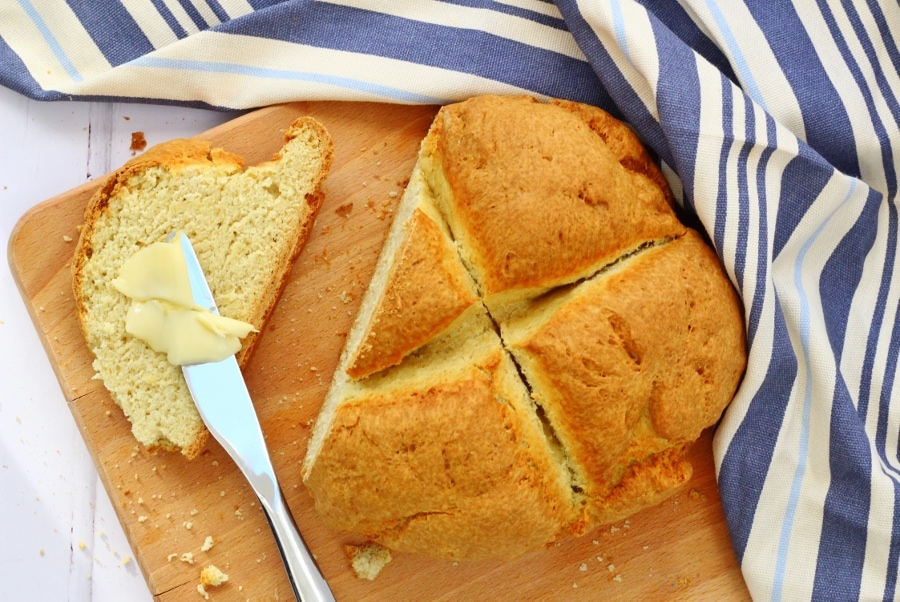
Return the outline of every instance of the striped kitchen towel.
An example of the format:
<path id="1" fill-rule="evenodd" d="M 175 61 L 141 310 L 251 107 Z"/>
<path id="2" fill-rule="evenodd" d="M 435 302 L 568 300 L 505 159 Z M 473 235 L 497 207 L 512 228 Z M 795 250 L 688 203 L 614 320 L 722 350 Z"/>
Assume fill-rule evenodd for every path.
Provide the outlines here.
<path id="1" fill-rule="evenodd" d="M 442 104 L 480 93 L 532 93 L 594 103 L 627 120 L 661 158 L 667 176 L 685 207 L 699 216 L 744 301 L 750 358 L 745 380 L 717 430 L 715 450 L 721 494 L 733 544 L 752 595 L 759 600 L 850 600 L 895 599 L 900 565 L 900 394 L 894 392 L 900 348 L 897 182 L 900 151 L 900 10 L 896 1 L 778 0 L 637 2 L 633 0 L 452 0 L 315 2 L 303 0 L 1 0 L 0 5 L 0 83 L 33 98 L 146 101 L 241 109 L 294 100 L 341 99 Z"/>

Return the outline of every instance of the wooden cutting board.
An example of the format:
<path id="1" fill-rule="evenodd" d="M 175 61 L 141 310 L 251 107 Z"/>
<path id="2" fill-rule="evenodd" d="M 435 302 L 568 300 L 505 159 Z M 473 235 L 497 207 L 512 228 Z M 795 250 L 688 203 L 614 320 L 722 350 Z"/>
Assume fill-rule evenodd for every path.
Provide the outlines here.
<path id="1" fill-rule="evenodd" d="M 311 497 L 300 482 L 300 470 L 310 432 L 400 196 L 436 107 L 353 103 L 315 102 L 275 106 L 247 114 L 201 136 L 244 157 L 249 165 L 268 159 L 281 145 L 281 133 L 295 117 L 309 113 L 326 125 L 336 143 L 335 163 L 326 184 L 326 198 L 312 234 L 245 373 L 287 501 L 338 600 L 749 600 L 728 536 L 714 476 L 710 432 L 706 432 L 690 453 L 696 471 L 691 482 L 674 498 L 628 519 L 507 562 L 449 563 L 400 554 L 371 583 L 355 577 L 342 546 L 361 542 L 356 536 L 330 531 L 316 516 Z M 196 600 L 200 569 L 212 563 L 230 575 L 228 583 L 209 592 L 213 600 L 289 600 L 292 596 L 272 536 L 256 499 L 234 464 L 214 440 L 194 462 L 172 452 L 148 453 L 131 438 L 130 426 L 93 373 L 91 356 L 79 331 L 71 289 L 69 267 L 85 205 L 99 183 L 97 179 L 47 201 L 25 214 L 11 236 L 8 255 L 12 271 L 76 420 L 150 588 L 157 600 Z M 201 550 L 207 535 L 215 539 L 212 549 Z M 180 559 L 192 553 L 193 563 Z"/>

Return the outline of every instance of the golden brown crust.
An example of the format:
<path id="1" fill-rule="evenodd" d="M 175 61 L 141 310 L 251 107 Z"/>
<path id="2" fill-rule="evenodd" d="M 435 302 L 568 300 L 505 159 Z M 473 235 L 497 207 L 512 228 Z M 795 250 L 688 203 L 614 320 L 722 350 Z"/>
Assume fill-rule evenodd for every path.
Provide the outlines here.
<path id="1" fill-rule="evenodd" d="M 616 257 L 647 242 L 681 235 L 684 229 L 671 210 L 670 195 L 653 180 L 625 168 L 600 135 L 585 122 L 580 112 L 530 99 L 485 96 L 442 108 L 429 135 L 434 141 L 425 152 L 433 152 L 434 167 L 429 176 L 433 189 L 445 188 L 434 180 L 444 178 L 453 196 L 442 196 L 455 237 L 465 244 L 486 296 L 511 289 L 556 286 L 588 275 Z M 627 127 L 616 128 L 616 139 L 623 142 L 615 148 L 625 148 Z M 635 153 L 631 144 L 628 157 L 640 156 L 647 169 L 646 153 Z M 491 117 L 503 113 L 503 119 Z"/>
<path id="2" fill-rule="evenodd" d="M 408 223 L 403 244 L 399 248 L 382 296 L 360 345 L 346 370 L 352 378 L 359 379 L 399 363 L 407 354 L 430 340 L 444 330 L 478 299 L 452 243 L 432 219 L 419 209 L 415 209 Z"/>
<path id="3" fill-rule="evenodd" d="M 713 254 L 694 231 L 670 243 L 650 248 L 622 261 L 620 265 L 570 291 L 565 300 L 537 325 L 532 318 L 523 318 L 505 327 L 506 338 L 565 447 L 585 475 L 587 492 L 599 500 L 620 481 L 622 467 L 641 462 L 661 448 L 696 440 L 702 429 L 714 423 L 732 397 L 745 367 L 743 316 L 736 296 Z M 648 415 L 652 429 L 634 441 L 640 420 Z"/>
<path id="4" fill-rule="evenodd" d="M 504 400 L 499 389 L 500 346 L 462 374 L 453 374 L 429 388 L 406 387 L 343 404 L 337 411 L 328 438 L 305 482 L 316 497 L 316 510 L 333 528 L 360 533 L 393 549 L 448 559 L 511 557 L 555 539 L 571 519 L 571 503 L 555 480 L 546 449 L 533 447 L 534 435 Z"/>

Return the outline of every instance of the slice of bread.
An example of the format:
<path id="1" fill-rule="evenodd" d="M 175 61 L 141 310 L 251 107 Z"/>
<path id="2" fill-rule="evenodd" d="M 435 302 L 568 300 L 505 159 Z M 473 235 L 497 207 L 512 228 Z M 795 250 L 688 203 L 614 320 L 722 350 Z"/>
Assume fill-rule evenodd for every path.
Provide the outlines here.
<path id="1" fill-rule="evenodd" d="M 323 126 L 312 118 L 298 118 L 285 132 L 283 148 L 269 161 L 244 170 L 242 158 L 197 139 L 176 140 L 155 146 L 110 175 L 89 202 L 73 265 L 73 289 L 83 332 L 94 359 L 93 368 L 131 423 L 134 436 L 147 447 L 178 450 L 189 459 L 198 455 L 209 436 L 190 395 L 179 367 L 167 363 L 166 357 L 125 332 L 125 316 L 131 301 L 110 285 L 122 264 L 143 246 L 165 239 L 170 232 L 184 231 L 191 240 L 222 315 L 250 323 L 260 330 L 275 305 L 296 257 L 305 245 L 323 197 L 322 186 L 333 159 L 333 141 Z M 240 366 L 246 364 L 259 334 L 250 333 L 237 356 Z"/>
<path id="2" fill-rule="evenodd" d="M 447 559 L 507 558 L 623 517 L 661 501 L 689 479 L 692 471 L 685 452 L 703 429 L 715 423 L 736 390 L 747 364 L 741 303 L 712 249 L 675 216 L 670 192 L 660 172 L 631 130 L 599 109 L 564 101 L 540 102 L 532 98 L 483 96 L 441 108 L 421 146 L 417 163 L 311 436 L 302 475 L 325 522 L 336 529 L 358 533 L 389 548 Z"/>

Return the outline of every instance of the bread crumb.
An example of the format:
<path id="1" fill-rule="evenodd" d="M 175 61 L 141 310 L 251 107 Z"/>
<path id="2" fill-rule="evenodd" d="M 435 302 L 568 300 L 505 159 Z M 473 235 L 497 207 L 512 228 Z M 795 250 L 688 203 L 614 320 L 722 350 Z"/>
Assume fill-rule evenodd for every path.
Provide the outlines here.
<path id="1" fill-rule="evenodd" d="M 175 558 L 179 557 L 178 556 L 178 553 L 172 553 L 167 556 L 167 561 L 170 562 Z"/>
<path id="2" fill-rule="evenodd" d="M 577 581 L 576 583 L 573 583 L 572 586 L 573 589 L 577 589 L 578 587 Z"/>
<path id="3" fill-rule="evenodd" d="M 582 563 L 579 568 L 579 571 L 584 572 L 585 572 L 588 570 L 587 563 Z"/>
<path id="4" fill-rule="evenodd" d="M 188 521 L 184 522 L 183 521 L 183 526 L 188 530 L 192 529 L 193 525 L 193 523 Z"/>
<path id="5" fill-rule="evenodd" d="M 199 510 L 195 509 L 193 509 L 190 511 L 190 515 L 192 516 L 196 516 L 198 513 L 199 515 Z"/>
<path id="6" fill-rule="evenodd" d="M 620 583 L 622 582 L 622 578 L 620 574 L 616 574 L 614 578 L 613 576 L 613 581 L 615 581 Z"/>
<path id="7" fill-rule="evenodd" d="M 200 579 L 203 586 L 211 586 L 216 587 L 228 581 L 228 575 L 223 572 L 217 567 L 214 565 L 209 565 L 201 571 Z"/>
<path id="8" fill-rule="evenodd" d="M 142 523 L 147 522 L 145 521 L 149 518 L 145 515 L 142 515 L 138 517 L 138 522 Z"/>
<path id="9" fill-rule="evenodd" d="M 209 599 L 209 595 L 202 584 L 197 584 L 197 592 L 207 600 Z"/>
<path id="10" fill-rule="evenodd" d="M 610 563 L 607 567 L 608 571 L 611 573 L 615 571 L 615 567 L 614 564 Z"/>
<path id="11" fill-rule="evenodd" d="M 78 544 L 77 543 L 79 549 L 82 550 L 86 549 L 86 545 L 84 541 L 79 541 Z"/>
<path id="12" fill-rule="evenodd" d="M 384 567 L 388 563 L 392 560 L 392 555 L 388 549 L 374 542 L 369 542 L 359 546 L 349 545 L 344 546 L 345 552 L 350 560 L 353 570 L 359 579 L 374 580 Z"/>
<path id="13" fill-rule="evenodd" d="M 214 540 L 212 536 L 207 536 L 204 541 L 203 545 L 200 547 L 201 551 L 205 552 L 209 550 L 213 547 L 214 543 Z"/>
<path id="14" fill-rule="evenodd" d="M 63 235 L 62 238 L 64 242 L 72 242 L 73 240 L 73 238 L 72 237 L 67 235 Z"/>
<path id="15" fill-rule="evenodd" d="M 194 555 L 190 552 L 186 552 L 181 555 L 180 560 L 189 564 L 193 564 L 195 562 L 193 556 Z"/>
<path id="16" fill-rule="evenodd" d="M 124 565 L 128 565 L 131 561 L 132 560 L 130 556 L 126 556 L 121 559 L 121 563 Z"/>

